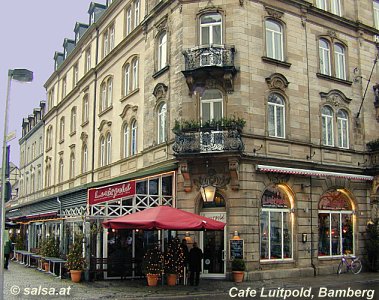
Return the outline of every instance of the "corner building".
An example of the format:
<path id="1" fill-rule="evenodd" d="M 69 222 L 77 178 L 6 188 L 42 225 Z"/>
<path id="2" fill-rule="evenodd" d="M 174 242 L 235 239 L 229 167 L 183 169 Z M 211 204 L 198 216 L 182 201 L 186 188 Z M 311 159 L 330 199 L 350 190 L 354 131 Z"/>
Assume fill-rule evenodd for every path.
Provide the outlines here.
<path id="1" fill-rule="evenodd" d="M 60 218 L 57 235 L 64 241 L 64 252 L 80 230 L 88 236 L 87 258 L 108 258 L 108 264 L 118 262 L 118 250 L 123 249 L 122 269 L 104 273 L 105 278 L 133 277 L 141 275 L 139 264 L 146 248 L 158 239 L 169 239 L 157 232 L 125 231 L 108 231 L 101 228 L 102 221 L 157 205 L 165 204 L 223 221 L 227 224 L 224 231 L 178 233 L 192 241 L 198 241 L 204 255 L 202 277 L 224 278 L 230 275 L 232 257 L 244 257 L 250 279 L 334 273 L 343 252 L 364 255 L 364 232 L 368 221 L 377 218 L 378 180 L 378 149 L 367 148 L 367 143 L 377 139 L 378 107 L 373 87 L 377 79 L 377 66 L 374 62 L 377 55 L 376 35 L 379 30 L 377 1 L 363 0 L 358 7 L 355 1 L 246 1 L 242 0 L 184 1 L 115 1 L 105 4 L 90 3 L 88 25 L 76 23 L 74 40 L 64 39 L 63 52 L 54 54 L 56 69 L 46 83 L 48 108 L 45 115 L 44 184 L 44 199 L 55 199 Z M 112 199 L 91 197 L 127 185 L 135 188 Z M 208 188 L 214 189 L 211 198 L 200 193 Z"/>

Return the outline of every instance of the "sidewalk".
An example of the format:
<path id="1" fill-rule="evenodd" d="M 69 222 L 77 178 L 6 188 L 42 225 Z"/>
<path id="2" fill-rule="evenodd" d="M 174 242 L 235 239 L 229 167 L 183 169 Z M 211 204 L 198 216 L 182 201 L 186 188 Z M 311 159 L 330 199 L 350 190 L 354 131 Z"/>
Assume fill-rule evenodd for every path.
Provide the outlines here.
<path id="1" fill-rule="evenodd" d="M 150 299 L 169 299 L 192 298 L 208 296 L 207 298 L 214 299 L 221 298 L 228 298 L 230 288 L 236 287 L 240 290 L 245 290 L 249 288 L 258 290 L 262 288 L 269 289 L 285 288 L 289 289 L 305 287 L 310 287 L 314 288 L 332 286 L 348 286 L 353 282 L 359 283 L 360 282 L 375 286 L 379 286 L 379 273 L 362 273 L 358 275 L 348 274 L 322 276 L 259 281 L 252 281 L 236 284 L 230 281 L 222 280 L 201 280 L 200 285 L 196 287 L 190 286 L 180 286 L 170 287 L 166 286 L 148 287 L 145 280 L 115 280 L 88 282 L 84 282 L 77 284 L 72 283 L 69 279 L 61 279 L 32 268 L 27 268 L 17 263 L 11 262 L 9 270 L 5 270 L 5 281 L 4 285 L 5 291 L 5 300 L 22 299 L 137 299 L 141 298 Z M 379 300 L 379 294 L 374 297 Z M 13 295 L 18 293 L 18 297 Z"/>

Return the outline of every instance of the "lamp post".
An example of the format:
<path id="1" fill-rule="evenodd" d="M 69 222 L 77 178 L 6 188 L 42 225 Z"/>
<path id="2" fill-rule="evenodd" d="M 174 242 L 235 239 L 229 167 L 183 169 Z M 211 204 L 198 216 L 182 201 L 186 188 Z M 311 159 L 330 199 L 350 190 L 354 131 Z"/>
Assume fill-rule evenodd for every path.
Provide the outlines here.
<path id="1" fill-rule="evenodd" d="M 8 71 L 8 83 L 7 87 L 5 108 L 4 117 L 4 124 L 3 147 L 2 165 L 1 172 L 1 203 L 0 226 L 0 285 L 0 299 L 3 299 L 4 287 L 4 241 L 5 219 L 5 208 L 6 176 L 7 146 L 8 124 L 8 110 L 10 99 L 11 81 L 14 80 L 21 82 L 31 82 L 33 79 L 33 72 L 26 69 L 12 69 Z"/>

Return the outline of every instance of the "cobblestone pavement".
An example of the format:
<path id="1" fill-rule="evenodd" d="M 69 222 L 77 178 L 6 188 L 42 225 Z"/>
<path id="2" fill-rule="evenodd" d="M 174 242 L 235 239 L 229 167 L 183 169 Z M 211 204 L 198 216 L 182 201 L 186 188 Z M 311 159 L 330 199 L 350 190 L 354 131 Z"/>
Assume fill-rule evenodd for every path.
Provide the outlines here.
<path id="1" fill-rule="evenodd" d="M 236 284 L 230 281 L 224 280 L 201 280 L 200 285 L 196 287 L 179 285 L 174 287 L 161 286 L 155 287 L 146 287 L 146 280 L 113 280 L 77 283 L 73 283 L 68 279 L 60 279 L 52 275 L 12 262 L 10 265 L 9 270 L 5 270 L 4 289 L 4 300 L 35 299 L 138 299 L 142 298 L 149 299 L 213 299 L 228 298 L 230 289 L 236 287 L 240 290 L 245 290 L 248 288 L 259 291 L 263 288 L 279 290 L 281 288 L 290 289 L 329 286 L 335 285 L 342 286 L 348 286 L 352 283 L 364 283 L 369 286 L 379 287 L 379 273 L 362 273 L 358 275 L 349 274 L 296 278 L 292 278 L 277 280 L 253 281 Z M 266 297 L 267 300 L 274 299 L 284 299 L 282 298 L 274 298 Z M 379 299 L 379 295 L 375 295 L 374 299 Z"/>

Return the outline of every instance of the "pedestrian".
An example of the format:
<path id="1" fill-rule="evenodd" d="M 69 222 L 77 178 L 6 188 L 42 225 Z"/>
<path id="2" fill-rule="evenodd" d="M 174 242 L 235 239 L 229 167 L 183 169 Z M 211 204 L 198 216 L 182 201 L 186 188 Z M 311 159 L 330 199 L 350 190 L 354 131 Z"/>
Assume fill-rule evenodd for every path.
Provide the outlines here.
<path id="1" fill-rule="evenodd" d="M 184 267 L 188 268 L 188 260 L 189 252 L 187 244 L 187 240 L 185 239 L 183 239 L 181 244 L 181 248 L 183 253 L 184 261 Z"/>
<path id="2" fill-rule="evenodd" d="M 201 268 L 201 261 L 203 257 L 202 249 L 198 248 L 198 247 L 196 242 L 193 243 L 193 248 L 190 250 L 189 255 L 190 278 L 190 284 L 193 285 L 195 280 L 195 285 L 199 285 L 199 280 Z"/>
<path id="3" fill-rule="evenodd" d="M 4 233 L 4 269 L 8 269 L 9 259 L 11 251 L 11 241 L 9 240 L 9 236 L 7 231 L 5 232 Z"/>

